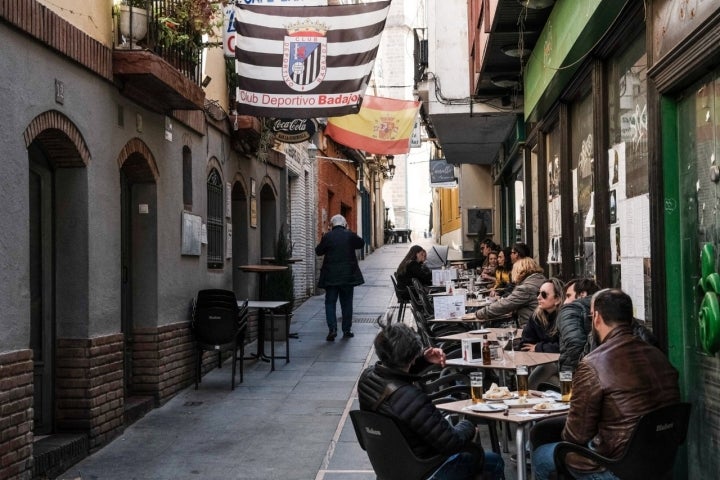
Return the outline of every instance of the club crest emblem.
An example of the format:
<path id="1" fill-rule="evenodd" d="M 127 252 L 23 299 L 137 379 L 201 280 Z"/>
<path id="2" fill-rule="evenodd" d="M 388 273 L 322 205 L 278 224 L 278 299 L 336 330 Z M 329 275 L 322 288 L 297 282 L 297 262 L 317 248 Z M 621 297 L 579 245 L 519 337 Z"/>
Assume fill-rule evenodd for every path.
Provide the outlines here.
<path id="1" fill-rule="evenodd" d="M 327 72 L 326 58 L 327 54 L 327 39 L 325 35 L 328 27 L 323 24 L 309 19 L 286 26 L 288 33 L 284 38 L 283 47 L 283 78 L 286 84 L 295 91 L 306 92 L 316 88 L 324 79 Z"/>

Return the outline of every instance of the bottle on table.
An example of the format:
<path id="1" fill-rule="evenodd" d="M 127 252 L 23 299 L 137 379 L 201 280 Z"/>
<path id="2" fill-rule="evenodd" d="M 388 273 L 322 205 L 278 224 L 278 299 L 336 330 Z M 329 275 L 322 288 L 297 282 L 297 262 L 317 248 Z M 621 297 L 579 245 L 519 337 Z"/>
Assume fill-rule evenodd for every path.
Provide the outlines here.
<path id="1" fill-rule="evenodd" d="M 492 362 L 492 358 L 491 351 L 487 334 L 483 334 L 483 345 L 481 350 L 482 360 L 482 365 L 490 365 Z"/>

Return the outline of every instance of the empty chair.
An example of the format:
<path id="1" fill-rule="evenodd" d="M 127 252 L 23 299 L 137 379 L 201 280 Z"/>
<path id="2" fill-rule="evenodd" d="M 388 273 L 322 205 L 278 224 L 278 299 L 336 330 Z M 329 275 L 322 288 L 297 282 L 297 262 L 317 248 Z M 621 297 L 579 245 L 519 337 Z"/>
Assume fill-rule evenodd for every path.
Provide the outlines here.
<path id="1" fill-rule="evenodd" d="M 350 415 L 359 444 L 366 451 L 378 480 L 423 480 L 436 470 L 445 461 L 445 456 L 438 455 L 425 459 L 417 457 L 408 444 L 394 420 L 389 417 L 369 411 L 353 410 Z"/>
<path id="2" fill-rule="evenodd" d="M 390 275 L 398 303 L 398 312 L 397 321 L 402 322 L 404 318 L 405 309 L 409 300 L 407 292 L 405 292 L 400 288 L 398 286 L 396 278 L 394 274 Z"/>
<path id="3" fill-rule="evenodd" d="M 622 455 L 616 459 L 606 458 L 585 447 L 570 442 L 560 442 L 554 453 L 554 459 L 559 473 L 567 478 L 573 478 L 567 471 L 565 460 L 567 455 L 571 453 L 591 459 L 624 480 L 659 479 L 671 478 L 676 454 L 678 447 L 684 443 L 688 426 L 691 405 L 687 403 L 680 403 L 657 409 L 641 417 Z"/>
<path id="4" fill-rule="evenodd" d="M 201 381 L 203 351 L 209 351 L 218 352 L 218 368 L 221 364 L 221 354 L 225 351 L 231 351 L 232 357 L 232 368 L 231 389 L 235 388 L 235 380 L 238 344 L 238 339 L 241 329 L 238 304 L 232 291 L 214 290 L 201 290 L 198 294 L 194 308 L 191 328 L 196 345 L 197 355 L 195 389 Z"/>

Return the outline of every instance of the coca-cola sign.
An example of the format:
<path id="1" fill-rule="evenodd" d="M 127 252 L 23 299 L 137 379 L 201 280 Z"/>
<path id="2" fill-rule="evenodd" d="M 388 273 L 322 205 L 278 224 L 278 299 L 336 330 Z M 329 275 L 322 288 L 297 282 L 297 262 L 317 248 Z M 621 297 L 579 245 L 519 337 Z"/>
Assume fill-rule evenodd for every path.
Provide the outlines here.
<path id="1" fill-rule="evenodd" d="M 317 124 L 315 119 L 273 119 L 271 123 L 271 128 L 275 135 L 275 139 L 284 143 L 300 143 L 308 140 L 314 135 L 317 130 Z"/>

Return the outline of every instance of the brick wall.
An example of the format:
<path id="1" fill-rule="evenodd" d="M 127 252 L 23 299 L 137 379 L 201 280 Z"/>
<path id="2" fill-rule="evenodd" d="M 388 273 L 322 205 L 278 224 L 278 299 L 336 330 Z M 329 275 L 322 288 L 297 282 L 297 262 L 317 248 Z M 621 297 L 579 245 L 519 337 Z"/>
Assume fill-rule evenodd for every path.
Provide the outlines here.
<path id="1" fill-rule="evenodd" d="M 0 478 L 4 479 L 23 480 L 30 479 L 32 474 L 32 447 L 33 437 L 32 433 L 33 403 L 33 363 L 31 349 L 0 354 Z"/>
<path id="2" fill-rule="evenodd" d="M 134 330 L 133 363 L 133 393 L 151 395 L 155 397 L 159 404 L 163 404 L 172 397 L 175 393 L 191 384 L 194 380 L 194 361 L 195 357 L 191 331 L 188 321 L 159 327 L 142 328 Z"/>
<path id="3" fill-rule="evenodd" d="M 59 431 L 87 432 L 91 450 L 102 446 L 121 433 L 123 426 L 124 400 L 123 393 L 123 334 L 114 334 L 107 336 L 90 339 L 58 339 L 56 351 L 56 426 Z"/>

